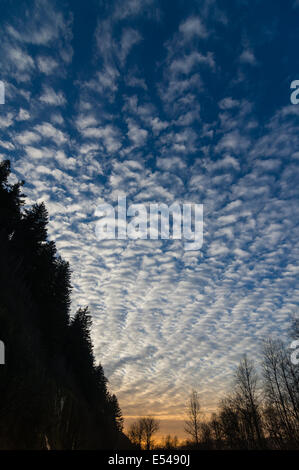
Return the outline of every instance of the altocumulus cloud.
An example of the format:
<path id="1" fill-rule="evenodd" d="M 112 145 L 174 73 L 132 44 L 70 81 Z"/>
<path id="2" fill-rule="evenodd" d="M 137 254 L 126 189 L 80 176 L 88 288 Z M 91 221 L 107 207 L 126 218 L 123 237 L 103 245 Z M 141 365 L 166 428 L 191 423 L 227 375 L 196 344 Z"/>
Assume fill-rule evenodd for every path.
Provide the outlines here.
<path id="1" fill-rule="evenodd" d="M 90 304 L 94 318 L 93 337 L 98 358 L 102 362 L 112 388 L 117 392 L 125 415 L 131 417 L 151 412 L 165 419 L 180 420 L 184 412 L 184 404 L 191 388 L 198 388 L 203 406 L 211 412 L 231 378 L 232 369 L 244 351 L 257 358 L 261 339 L 268 335 L 286 337 L 291 317 L 298 307 L 297 270 L 298 250 L 298 108 L 289 104 L 287 90 L 297 56 L 295 48 L 286 51 L 283 58 L 267 54 L 281 41 L 275 21 L 279 23 L 278 2 L 255 3 L 255 8 L 246 7 L 246 25 L 239 2 L 233 2 L 222 11 L 216 1 L 193 1 L 184 6 L 178 1 L 170 22 L 169 15 L 173 2 L 127 0 L 84 5 L 86 15 L 93 19 L 91 29 L 80 18 L 82 6 L 80 2 L 38 0 L 18 3 L 9 9 L 3 8 L 1 77 L 7 84 L 7 101 L 1 108 L 1 158 L 11 158 L 16 177 L 28 180 L 25 191 L 31 201 L 45 201 L 49 210 L 51 237 L 56 240 L 59 251 L 73 267 L 73 306 Z M 96 240 L 94 210 L 102 202 L 115 203 L 118 195 L 126 195 L 130 202 L 190 202 L 204 204 L 204 243 L 201 251 L 185 252 L 180 241 L 146 240 L 130 241 Z M 296 4 L 291 2 L 284 9 L 292 24 Z"/>

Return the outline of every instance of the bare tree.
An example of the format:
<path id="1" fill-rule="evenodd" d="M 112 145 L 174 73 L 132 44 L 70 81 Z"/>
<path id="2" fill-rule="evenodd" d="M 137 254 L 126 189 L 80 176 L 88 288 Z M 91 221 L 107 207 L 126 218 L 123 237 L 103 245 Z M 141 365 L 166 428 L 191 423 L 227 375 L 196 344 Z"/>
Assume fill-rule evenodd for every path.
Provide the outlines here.
<path id="1" fill-rule="evenodd" d="M 141 424 L 143 431 L 143 435 L 145 443 L 145 449 L 150 450 L 152 446 L 152 437 L 159 429 L 160 425 L 158 421 L 155 418 L 151 417 L 144 417 L 139 420 Z"/>
<path id="2" fill-rule="evenodd" d="M 178 437 L 175 435 L 173 438 L 169 433 L 163 440 L 163 448 L 168 450 L 175 449 L 178 447 Z"/>
<path id="3" fill-rule="evenodd" d="M 222 430 L 220 420 L 217 414 L 213 412 L 210 423 L 213 440 L 214 440 L 216 449 L 220 449 L 222 446 Z"/>
<path id="4" fill-rule="evenodd" d="M 262 431 L 261 414 L 261 402 L 258 387 L 258 377 L 253 362 L 247 359 L 246 354 L 241 361 L 236 371 L 235 378 L 235 391 L 234 396 L 236 407 L 242 419 L 243 429 L 244 427 L 247 442 L 250 447 L 254 447 L 257 443 L 261 448 L 263 435 Z"/>
<path id="5" fill-rule="evenodd" d="M 264 357 L 263 364 L 263 369 L 266 405 L 265 418 L 265 425 L 270 437 L 276 446 L 281 449 L 286 448 L 297 448 L 299 444 L 299 370 L 291 362 L 289 353 L 285 348 L 281 341 L 268 340 L 265 344 L 263 353 Z"/>
<path id="6" fill-rule="evenodd" d="M 128 434 L 129 437 L 133 444 L 134 444 L 140 448 L 142 447 L 142 443 L 144 436 L 144 427 L 143 422 L 140 418 L 139 420 L 132 423 L 129 429 Z"/>
<path id="7" fill-rule="evenodd" d="M 244 439 L 244 434 L 242 428 L 240 415 L 235 405 L 235 401 L 231 394 L 222 399 L 220 405 L 219 416 L 219 420 L 221 432 L 223 436 L 224 444 L 226 448 L 234 449 L 238 449 L 242 448 L 242 442 Z"/>
<path id="8" fill-rule="evenodd" d="M 195 390 L 193 390 L 187 405 L 187 412 L 188 418 L 185 422 L 185 432 L 191 436 L 196 446 L 198 446 L 199 442 L 200 434 L 200 405 L 199 401 L 198 394 Z"/>

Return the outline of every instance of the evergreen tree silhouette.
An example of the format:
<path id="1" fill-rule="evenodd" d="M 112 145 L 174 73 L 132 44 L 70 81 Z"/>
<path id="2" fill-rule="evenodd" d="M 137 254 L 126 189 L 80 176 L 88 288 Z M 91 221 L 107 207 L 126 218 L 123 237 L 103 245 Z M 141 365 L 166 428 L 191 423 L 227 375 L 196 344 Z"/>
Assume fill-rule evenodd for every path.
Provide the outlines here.
<path id="1" fill-rule="evenodd" d="M 49 219 L 45 204 L 35 204 L 29 208 L 24 208 L 23 182 L 9 184 L 10 163 L 5 161 L 0 164 L 0 326 L 1 340 L 5 343 L 6 364 L 0 368 L 0 449 L 91 449 L 114 448 L 123 437 L 121 412 L 115 395 L 110 395 L 107 390 L 107 380 L 101 365 L 96 365 L 90 333 L 91 325 L 91 316 L 87 308 L 79 309 L 72 319 L 70 315 L 71 301 L 71 274 L 69 264 L 58 255 L 54 241 L 48 241 L 47 227 Z"/>

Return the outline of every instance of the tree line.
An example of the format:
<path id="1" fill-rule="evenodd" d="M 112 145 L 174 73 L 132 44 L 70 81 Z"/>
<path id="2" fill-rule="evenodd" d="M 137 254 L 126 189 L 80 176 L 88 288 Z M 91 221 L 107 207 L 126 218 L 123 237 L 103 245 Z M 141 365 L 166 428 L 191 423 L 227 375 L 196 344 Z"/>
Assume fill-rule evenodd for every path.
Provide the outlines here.
<path id="1" fill-rule="evenodd" d="M 262 353 L 263 357 L 259 375 L 253 361 L 244 356 L 236 370 L 232 389 L 220 403 L 218 413 L 214 413 L 210 420 L 200 423 L 199 441 L 194 444 L 209 449 L 274 449 L 278 450 L 293 449 L 299 449 L 299 370 L 298 365 L 294 365 L 291 360 L 289 351 L 281 341 L 268 339 L 264 344 Z"/>
<path id="2" fill-rule="evenodd" d="M 0 365 L 0 449 L 98 449 L 127 447 L 129 442 L 122 432 L 123 418 L 116 396 L 108 391 L 107 381 L 101 364 L 96 364 L 90 335 L 91 317 L 87 307 L 79 310 L 71 317 L 71 274 L 69 264 L 57 254 L 55 243 L 47 237 L 48 214 L 44 204 L 35 204 L 31 207 L 25 207 L 25 197 L 22 192 L 24 182 L 10 183 L 10 161 L 5 161 L 0 164 L 0 336 L 5 346 L 5 365 Z"/>
<path id="3" fill-rule="evenodd" d="M 257 371 L 254 361 L 244 355 L 235 371 L 231 389 L 224 397 L 219 404 L 217 412 L 212 414 L 209 419 L 205 419 L 201 409 L 199 394 L 195 389 L 191 394 L 187 404 L 187 415 L 184 428 L 188 438 L 185 442 L 179 443 L 177 436 L 166 436 L 154 448 L 161 449 L 234 450 L 299 450 L 299 365 L 292 361 L 292 356 L 288 347 L 280 340 L 269 339 L 264 341 L 262 352 L 262 361 Z M 159 428 L 158 420 L 149 440 L 144 429 L 144 417 L 131 425 L 128 432 L 129 436 L 138 448 L 152 448 L 147 446 L 148 441 L 153 446 L 152 436 Z M 294 339 L 299 339 L 299 320 L 294 320 L 292 335 Z"/>

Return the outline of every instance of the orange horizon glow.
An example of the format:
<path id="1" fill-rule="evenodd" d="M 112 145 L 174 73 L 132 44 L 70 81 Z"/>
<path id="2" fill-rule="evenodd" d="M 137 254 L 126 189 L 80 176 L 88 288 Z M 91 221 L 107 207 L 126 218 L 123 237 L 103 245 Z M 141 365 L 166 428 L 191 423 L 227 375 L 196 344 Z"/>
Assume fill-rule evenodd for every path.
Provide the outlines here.
<path id="1" fill-rule="evenodd" d="M 153 441 L 157 444 L 161 444 L 166 436 L 170 435 L 172 438 L 176 436 L 178 439 L 179 444 L 180 444 L 187 440 L 190 440 L 190 436 L 184 431 L 185 422 L 187 418 L 186 414 L 168 415 L 155 415 L 155 413 L 147 413 L 143 415 L 124 415 L 124 433 L 128 435 L 129 428 L 132 423 L 137 420 L 141 417 L 146 416 L 151 416 L 158 420 L 160 424 L 160 428 L 158 432 L 153 436 Z M 217 409 L 206 409 L 201 412 L 201 421 L 205 421 L 209 419 L 213 412 L 217 412 Z"/>

